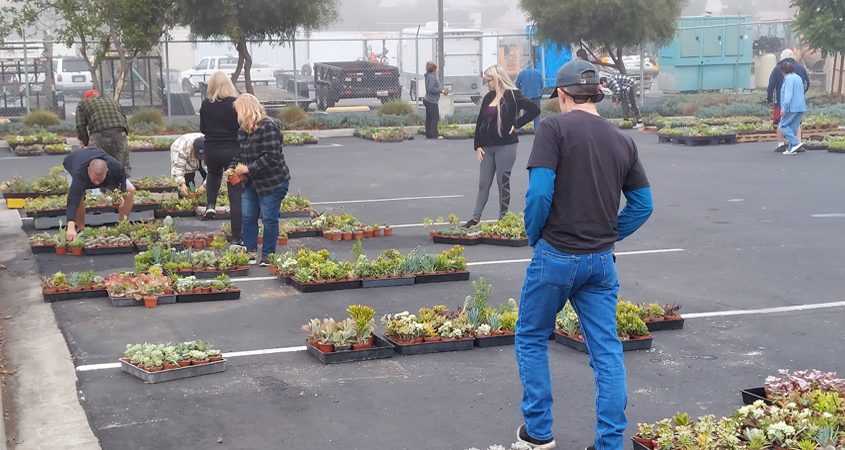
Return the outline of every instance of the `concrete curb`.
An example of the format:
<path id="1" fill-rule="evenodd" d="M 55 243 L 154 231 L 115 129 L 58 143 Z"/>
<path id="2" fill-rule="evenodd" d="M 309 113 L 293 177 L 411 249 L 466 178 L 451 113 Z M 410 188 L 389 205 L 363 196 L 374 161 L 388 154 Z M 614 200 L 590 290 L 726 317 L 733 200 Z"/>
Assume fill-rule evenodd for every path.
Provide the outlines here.
<path id="1" fill-rule="evenodd" d="M 0 262 L 9 268 L 0 273 L 0 291 L 5 299 L 0 314 L 11 317 L 4 322 L 6 342 L 4 348 L 8 368 L 16 374 L 7 378 L 7 389 L 14 422 L 16 449 L 101 449 L 99 442 L 91 429 L 77 394 L 77 380 L 75 367 L 64 338 L 58 326 L 50 304 L 43 302 L 37 264 L 28 248 L 18 212 L 3 207 L 0 211 Z"/>

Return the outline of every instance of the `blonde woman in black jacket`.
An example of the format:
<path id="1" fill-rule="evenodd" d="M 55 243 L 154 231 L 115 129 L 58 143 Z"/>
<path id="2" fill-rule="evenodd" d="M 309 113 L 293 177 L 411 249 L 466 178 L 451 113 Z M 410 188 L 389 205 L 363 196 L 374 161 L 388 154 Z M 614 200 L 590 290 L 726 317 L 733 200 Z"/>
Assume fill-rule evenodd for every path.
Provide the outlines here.
<path id="1" fill-rule="evenodd" d="M 499 189 L 499 218 L 508 212 L 510 197 L 510 176 L 515 161 L 518 142 L 517 130 L 533 120 L 540 112 L 539 107 L 516 87 L 502 67 L 495 65 L 487 68 L 484 72 L 484 80 L 489 90 L 482 102 L 475 130 L 474 148 L 480 165 L 479 187 L 474 211 L 472 216 L 465 226 L 470 227 L 479 223 L 484 208 L 487 202 L 494 175 Z"/>

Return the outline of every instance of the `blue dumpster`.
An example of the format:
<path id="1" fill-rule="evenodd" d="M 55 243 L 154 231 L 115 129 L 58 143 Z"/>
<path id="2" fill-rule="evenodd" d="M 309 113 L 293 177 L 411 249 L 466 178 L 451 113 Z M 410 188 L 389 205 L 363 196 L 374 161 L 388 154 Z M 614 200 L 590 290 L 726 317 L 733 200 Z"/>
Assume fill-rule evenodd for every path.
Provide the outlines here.
<path id="1" fill-rule="evenodd" d="M 750 16 L 698 16 L 680 18 L 674 41 L 658 51 L 660 69 L 658 88 L 665 92 L 683 92 L 728 89 L 747 89 L 752 87 L 753 45 L 751 34 Z"/>

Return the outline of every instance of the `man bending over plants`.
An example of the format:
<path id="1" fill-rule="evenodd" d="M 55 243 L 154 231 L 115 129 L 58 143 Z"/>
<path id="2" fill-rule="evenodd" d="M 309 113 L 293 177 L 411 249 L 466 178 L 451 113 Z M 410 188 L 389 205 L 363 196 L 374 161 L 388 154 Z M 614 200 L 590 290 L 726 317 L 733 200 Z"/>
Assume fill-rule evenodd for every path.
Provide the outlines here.
<path id="1" fill-rule="evenodd" d="M 84 203 L 84 197 L 87 190 L 94 189 L 112 190 L 117 189 L 125 193 L 117 205 L 120 222 L 126 220 L 133 207 L 135 187 L 128 181 L 121 162 L 101 149 L 97 148 L 84 148 L 70 153 L 65 157 L 63 165 L 71 179 L 69 191 L 67 197 L 66 215 L 67 225 L 66 237 L 68 242 L 74 241 L 78 232 L 84 229 L 86 209 Z"/>

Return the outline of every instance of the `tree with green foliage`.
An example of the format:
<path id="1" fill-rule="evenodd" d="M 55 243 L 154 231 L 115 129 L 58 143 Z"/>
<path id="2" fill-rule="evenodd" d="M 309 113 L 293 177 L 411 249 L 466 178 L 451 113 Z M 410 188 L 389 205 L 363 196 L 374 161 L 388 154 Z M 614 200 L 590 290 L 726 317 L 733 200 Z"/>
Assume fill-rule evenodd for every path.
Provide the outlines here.
<path id="1" fill-rule="evenodd" d="M 627 72 L 622 58 L 625 48 L 638 46 L 646 41 L 660 45 L 670 42 L 674 37 L 681 10 L 687 0 L 520 0 L 520 6 L 526 13 L 530 20 L 536 24 L 538 37 L 543 40 L 548 39 L 564 47 L 574 44 L 580 45 L 589 55 L 591 60 L 602 65 L 617 68 L 621 74 Z M 609 55 L 611 62 L 602 62 L 596 51 Z"/>
<path id="2" fill-rule="evenodd" d="M 97 71 L 108 53 L 113 50 L 121 60 L 116 76 L 114 98 L 119 98 L 125 78 L 137 58 L 156 47 L 164 34 L 174 23 L 177 11 L 173 1 L 164 0 L 12 0 L 12 5 L 3 9 L 4 20 L 14 28 L 25 28 L 36 23 L 49 30 L 58 41 L 69 47 L 77 44 L 81 55 L 88 65 L 94 88 L 101 90 L 102 84 Z"/>
<path id="3" fill-rule="evenodd" d="M 252 61 L 247 42 L 251 40 L 277 40 L 281 42 L 292 39 L 298 30 L 311 31 L 333 23 L 337 18 L 337 0 L 182 0 L 182 10 L 181 23 L 190 27 L 192 34 L 197 37 L 206 38 L 225 38 L 231 40 L 236 46 L 239 57 L 237 66 L 232 76 L 233 83 L 239 79 L 242 71 L 244 82 L 247 92 L 254 93 L 250 76 Z"/>
<path id="4" fill-rule="evenodd" d="M 843 54 L 838 59 L 845 59 L 845 17 L 845 2 L 841 1 L 819 0 L 791 0 L 791 6 L 797 9 L 793 26 L 801 37 L 804 44 L 821 53 L 823 57 L 833 54 Z M 841 76 L 840 78 L 840 90 L 841 88 Z M 832 78 L 831 83 L 835 82 Z"/>

